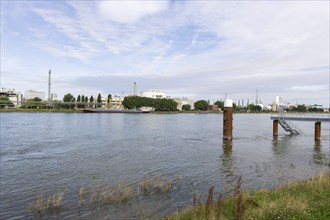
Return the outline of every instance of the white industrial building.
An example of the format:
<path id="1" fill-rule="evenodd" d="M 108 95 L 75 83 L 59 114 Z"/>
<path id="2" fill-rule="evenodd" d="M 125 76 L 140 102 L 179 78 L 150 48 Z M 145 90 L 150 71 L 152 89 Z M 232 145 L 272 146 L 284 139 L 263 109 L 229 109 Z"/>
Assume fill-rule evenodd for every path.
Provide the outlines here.
<path id="1" fill-rule="evenodd" d="M 29 91 L 25 91 L 25 100 L 33 99 L 33 98 L 37 97 L 44 101 L 45 99 L 45 92 L 41 92 L 34 90 L 27 90 Z"/>
<path id="2" fill-rule="evenodd" d="M 195 109 L 194 108 L 195 99 L 190 98 L 186 97 L 182 97 L 184 98 L 175 98 L 174 101 L 176 101 L 178 103 L 177 108 L 178 109 L 181 111 L 182 111 L 182 107 L 183 105 L 187 105 L 187 104 L 191 106 L 191 110 Z"/>
<path id="3" fill-rule="evenodd" d="M 118 109 L 122 108 L 122 103 L 124 99 L 124 97 L 116 95 L 115 95 L 111 98 L 110 103 L 110 108 L 114 109 Z"/>
<path id="4" fill-rule="evenodd" d="M 272 104 L 271 110 L 275 112 L 278 111 L 279 111 L 281 103 L 282 103 L 282 97 L 278 96 L 275 96 L 274 100 Z"/>
<path id="5" fill-rule="evenodd" d="M 51 101 L 58 101 L 58 95 L 54 93 L 51 93 Z"/>
<path id="6" fill-rule="evenodd" d="M 8 97 L 11 102 L 12 102 L 15 107 L 21 107 L 22 103 L 23 95 L 19 92 L 14 89 L 10 89 L 2 88 L 0 92 L 0 96 L 7 97 Z"/>
<path id="7" fill-rule="evenodd" d="M 155 98 L 168 98 L 167 93 L 159 91 L 160 90 L 149 90 L 141 92 L 141 96 L 144 97 L 153 98 L 157 99 Z"/>

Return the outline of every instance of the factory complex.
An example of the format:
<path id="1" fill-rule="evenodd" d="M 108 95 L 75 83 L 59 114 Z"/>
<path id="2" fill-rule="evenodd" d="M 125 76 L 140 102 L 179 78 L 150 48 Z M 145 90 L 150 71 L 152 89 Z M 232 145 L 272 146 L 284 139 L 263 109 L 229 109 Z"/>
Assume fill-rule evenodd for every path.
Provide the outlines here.
<path id="1" fill-rule="evenodd" d="M 48 77 L 48 95 L 47 99 L 44 91 L 28 90 L 23 93 L 13 89 L 1 88 L 0 95 L 0 108 L 8 107 L 19 108 L 28 102 L 34 101 L 48 103 L 49 107 L 53 103 L 69 102 L 58 98 L 57 94 L 51 92 L 51 70 L 49 70 Z M 99 93 L 99 100 L 96 100 L 96 97 L 91 96 L 91 98 L 78 96 L 77 98 L 72 97 L 73 99 L 69 101 L 71 106 L 81 108 L 81 103 L 86 103 L 90 107 L 104 108 L 121 109 L 123 108 L 122 102 L 123 103 L 125 96 L 124 94 L 120 95 L 101 96 Z M 256 90 L 256 97 L 254 101 L 246 100 L 242 99 L 234 100 L 234 106 L 235 106 L 241 109 L 247 109 L 251 104 L 258 107 L 260 110 L 273 111 L 277 111 L 285 109 L 291 109 L 296 108 L 299 104 L 292 104 L 288 102 L 283 102 L 282 97 L 278 96 L 274 96 L 274 101 L 270 104 L 264 105 L 260 99 L 258 90 Z M 133 94 L 128 96 L 137 96 L 158 99 L 173 99 L 177 104 L 177 109 L 181 111 L 185 105 L 189 105 L 190 110 L 194 110 L 194 105 L 197 100 L 189 97 L 170 97 L 167 93 L 160 90 L 147 90 L 140 92 L 140 95 L 137 94 L 137 85 L 134 81 Z M 223 102 L 223 100 L 214 100 L 212 101 L 208 100 L 208 111 L 217 111 L 221 110 L 218 105 L 213 104 L 218 101 Z M 310 108 L 319 109 L 327 113 L 330 110 L 320 105 L 316 105 L 306 106 L 306 108 Z"/>

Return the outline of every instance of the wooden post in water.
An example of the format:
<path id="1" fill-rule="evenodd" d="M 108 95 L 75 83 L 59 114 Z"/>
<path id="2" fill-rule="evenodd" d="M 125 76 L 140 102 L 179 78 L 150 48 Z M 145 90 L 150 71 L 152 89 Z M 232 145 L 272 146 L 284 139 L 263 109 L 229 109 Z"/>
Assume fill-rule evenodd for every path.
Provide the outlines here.
<path id="1" fill-rule="evenodd" d="M 315 140 L 320 140 L 321 138 L 321 122 L 315 122 Z"/>
<path id="2" fill-rule="evenodd" d="M 225 99 L 224 104 L 223 121 L 223 140 L 232 140 L 233 136 L 232 135 L 232 131 L 233 125 L 232 127 L 233 117 L 233 100 L 231 99 Z"/>
<path id="3" fill-rule="evenodd" d="M 279 121 L 277 120 L 273 120 L 273 136 L 276 137 L 278 136 L 278 125 Z"/>

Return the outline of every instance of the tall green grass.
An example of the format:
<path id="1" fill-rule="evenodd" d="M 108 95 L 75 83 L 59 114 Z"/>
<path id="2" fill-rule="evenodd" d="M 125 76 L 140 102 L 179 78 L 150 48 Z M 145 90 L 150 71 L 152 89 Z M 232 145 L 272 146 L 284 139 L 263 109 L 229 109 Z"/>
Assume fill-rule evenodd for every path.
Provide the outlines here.
<path id="1" fill-rule="evenodd" d="M 288 184 L 269 190 L 261 190 L 251 193 L 241 191 L 242 178 L 238 178 L 233 196 L 222 200 L 221 193 L 216 203 L 213 201 L 214 187 L 210 187 L 208 198 L 206 202 L 201 201 L 194 196 L 193 202 L 193 206 L 187 209 L 164 218 L 170 220 L 211 219 L 209 220 L 228 219 L 243 220 L 255 219 L 259 220 L 286 219 L 296 220 L 300 219 L 309 220 L 315 219 L 326 220 L 330 219 L 330 173 L 322 173 L 317 177 L 313 177 L 306 181 L 296 182 L 289 182 Z"/>

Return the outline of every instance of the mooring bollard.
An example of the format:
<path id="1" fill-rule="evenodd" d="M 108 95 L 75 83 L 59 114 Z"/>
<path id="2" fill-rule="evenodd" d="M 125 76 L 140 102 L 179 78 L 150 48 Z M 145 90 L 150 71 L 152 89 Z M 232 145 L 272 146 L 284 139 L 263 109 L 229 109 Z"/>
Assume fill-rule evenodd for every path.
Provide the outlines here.
<path id="1" fill-rule="evenodd" d="M 279 120 L 273 120 L 273 136 L 276 137 L 278 136 L 278 126 Z"/>
<path id="2" fill-rule="evenodd" d="M 233 125 L 232 127 L 233 117 L 233 100 L 231 99 L 225 99 L 224 104 L 223 121 L 223 139 L 226 140 L 232 140 L 233 136 L 232 135 L 232 131 Z"/>
<path id="3" fill-rule="evenodd" d="M 321 141 L 321 122 L 315 122 L 315 140 L 319 141 L 320 139 Z"/>

